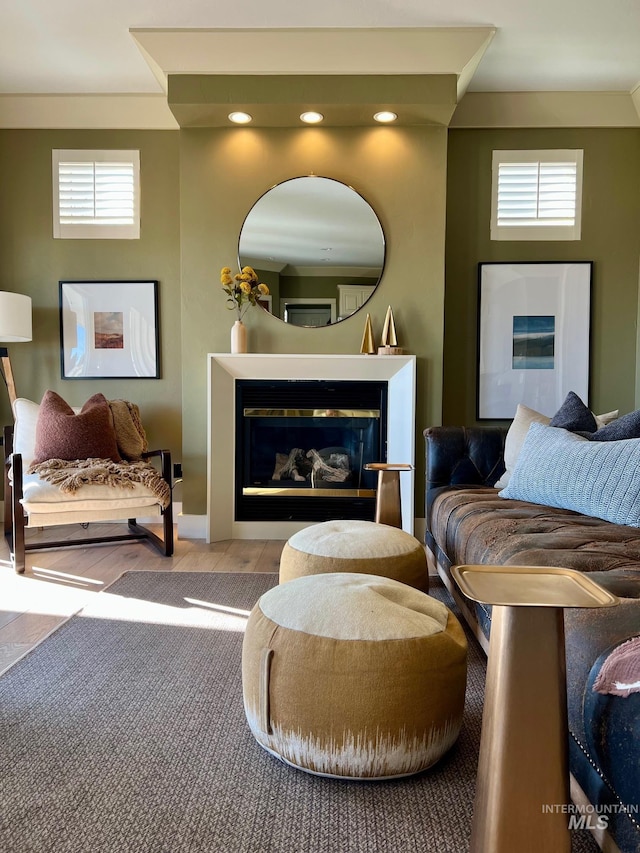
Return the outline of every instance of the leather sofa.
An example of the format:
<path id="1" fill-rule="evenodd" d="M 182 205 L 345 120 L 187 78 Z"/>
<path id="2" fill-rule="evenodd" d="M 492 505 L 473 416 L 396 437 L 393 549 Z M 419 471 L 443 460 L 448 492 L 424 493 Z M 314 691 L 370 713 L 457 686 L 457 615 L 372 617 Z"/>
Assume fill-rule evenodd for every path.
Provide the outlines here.
<path id="1" fill-rule="evenodd" d="M 631 637 L 640 635 L 640 530 L 561 509 L 499 497 L 494 485 L 504 472 L 504 444 L 507 430 L 496 427 L 433 427 L 426 430 L 426 493 L 427 525 L 425 543 L 441 577 L 486 652 L 491 628 L 491 608 L 469 601 L 459 591 L 449 574 L 452 564 L 477 564 L 558 566 L 589 572 L 592 578 L 622 599 L 616 608 L 565 611 L 569 742 L 572 798 L 577 805 L 598 807 L 580 824 L 592 829 L 603 849 L 631 853 L 640 852 L 640 691 L 624 696 L 597 693 L 592 689 L 595 679 L 611 652 Z"/>

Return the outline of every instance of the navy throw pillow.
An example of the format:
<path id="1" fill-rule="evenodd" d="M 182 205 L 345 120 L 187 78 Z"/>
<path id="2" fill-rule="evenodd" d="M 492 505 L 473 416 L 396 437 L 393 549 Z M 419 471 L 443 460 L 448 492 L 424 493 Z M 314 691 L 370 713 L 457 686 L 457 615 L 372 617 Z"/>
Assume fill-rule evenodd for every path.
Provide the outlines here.
<path id="1" fill-rule="evenodd" d="M 573 432 L 580 432 L 595 433 L 597 428 L 596 420 L 593 414 L 583 402 L 578 395 L 570 391 L 564 401 L 560 408 L 551 419 L 549 426 L 564 429 Z"/>
<path id="2" fill-rule="evenodd" d="M 595 432 L 588 437 L 595 441 L 607 441 L 622 440 L 634 438 L 640 438 L 640 410 L 636 410 L 613 421 Z"/>

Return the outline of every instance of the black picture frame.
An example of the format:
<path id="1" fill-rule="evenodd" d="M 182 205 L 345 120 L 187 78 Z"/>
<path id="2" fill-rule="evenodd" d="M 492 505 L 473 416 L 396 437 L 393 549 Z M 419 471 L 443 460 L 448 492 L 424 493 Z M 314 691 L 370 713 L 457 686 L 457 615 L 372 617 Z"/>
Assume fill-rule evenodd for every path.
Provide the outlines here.
<path id="1" fill-rule="evenodd" d="M 158 280 L 93 280 L 71 281 L 59 281 L 60 336 L 61 346 L 61 374 L 63 379 L 120 379 L 125 378 L 160 379 L 158 308 Z"/>

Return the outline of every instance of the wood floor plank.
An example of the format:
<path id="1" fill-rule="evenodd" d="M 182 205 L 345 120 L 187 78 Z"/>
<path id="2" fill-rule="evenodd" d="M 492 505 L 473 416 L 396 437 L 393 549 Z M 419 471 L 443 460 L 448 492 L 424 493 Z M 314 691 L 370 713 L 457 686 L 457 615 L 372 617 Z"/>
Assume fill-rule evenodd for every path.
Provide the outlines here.
<path id="1" fill-rule="evenodd" d="M 227 572 L 252 572 L 257 570 L 256 567 L 265 547 L 265 540 L 236 540 L 231 542 L 229 547 L 216 566 L 216 571 Z"/>
<path id="2" fill-rule="evenodd" d="M 3 608 L 0 612 L 0 629 L 11 622 L 18 616 L 20 615 L 20 611 L 11 610 Z"/>
<path id="3" fill-rule="evenodd" d="M 270 540 L 265 543 L 265 547 L 256 565 L 256 572 L 272 572 L 279 573 L 280 558 L 284 546 L 284 542 L 277 540 Z"/>
<path id="4" fill-rule="evenodd" d="M 94 567 L 104 561 L 112 559 L 118 545 L 87 546 L 27 553 L 25 576 L 49 577 L 52 582 L 72 582 L 73 578 L 77 578 L 79 583 L 95 578 Z"/>
<path id="5" fill-rule="evenodd" d="M 65 615 L 56 615 L 41 613 L 25 613 L 21 614 L 0 630 L 0 647 L 17 643 L 35 644 L 50 633 L 53 629 L 66 620 L 75 610 Z"/>
<path id="6" fill-rule="evenodd" d="M 33 648 L 33 644 L 29 643 L 3 643 L 0 647 L 0 675 L 14 663 L 22 657 Z"/>
<path id="7" fill-rule="evenodd" d="M 173 571 L 189 572 L 190 571 L 197 572 L 218 571 L 218 566 L 224 556 L 224 552 L 208 551 L 191 551 L 182 558 Z"/>

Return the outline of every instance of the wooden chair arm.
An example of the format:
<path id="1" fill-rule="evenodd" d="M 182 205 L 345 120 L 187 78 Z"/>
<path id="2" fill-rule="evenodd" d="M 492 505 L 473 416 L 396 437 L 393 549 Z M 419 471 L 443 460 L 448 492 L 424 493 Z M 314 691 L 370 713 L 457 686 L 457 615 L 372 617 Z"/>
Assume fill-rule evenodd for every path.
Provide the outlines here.
<path id="1" fill-rule="evenodd" d="M 13 451 L 13 440 L 14 428 L 12 424 L 3 428 L 4 474 L 3 473 L 4 492 L 4 515 L 3 519 L 4 531 L 5 536 L 12 535 L 12 484 L 9 478 L 9 474 L 11 467 Z M 20 459 L 19 470 L 19 477 L 20 481 L 17 485 L 21 493 L 22 485 L 22 465 Z M 12 472 L 12 477 L 16 478 L 15 472 Z"/>
<path id="2" fill-rule="evenodd" d="M 13 445 L 14 425 L 6 425 L 3 429 L 3 443 L 5 464 L 7 464 L 10 457 L 13 451 Z"/>
<path id="3" fill-rule="evenodd" d="M 166 449 L 158 449 L 143 452 L 141 459 L 147 460 L 153 458 L 160 458 L 161 474 L 164 480 L 172 487 L 172 474 L 171 451 Z"/>

